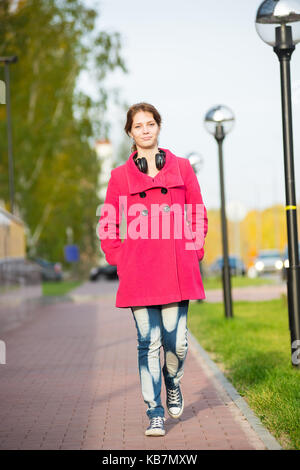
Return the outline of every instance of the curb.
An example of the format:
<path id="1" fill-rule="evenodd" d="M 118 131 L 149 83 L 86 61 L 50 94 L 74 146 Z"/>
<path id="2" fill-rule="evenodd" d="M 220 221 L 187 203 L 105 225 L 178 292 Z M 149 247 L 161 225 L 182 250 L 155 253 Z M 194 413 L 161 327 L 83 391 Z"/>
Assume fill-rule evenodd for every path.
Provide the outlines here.
<path id="1" fill-rule="evenodd" d="M 210 372 L 210 376 L 218 389 L 222 389 L 227 393 L 234 403 L 239 409 L 257 435 L 265 445 L 268 450 L 284 450 L 277 441 L 267 429 L 263 425 L 260 420 L 233 386 L 224 375 L 215 362 L 214 363 L 208 354 L 202 347 L 189 330 L 188 332 L 189 340 L 195 354 L 201 362 L 205 364 L 205 368 Z"/>

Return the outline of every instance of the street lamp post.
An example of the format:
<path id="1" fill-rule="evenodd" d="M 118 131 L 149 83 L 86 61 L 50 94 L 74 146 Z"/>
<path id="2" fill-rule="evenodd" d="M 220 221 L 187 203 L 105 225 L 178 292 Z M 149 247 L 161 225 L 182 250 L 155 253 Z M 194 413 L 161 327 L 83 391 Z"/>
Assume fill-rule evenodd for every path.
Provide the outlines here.
<path id="1" fill-rule="evenodd" d="M 9 172 L 9 180 L 10 202 L 10 209 L 11 213 L 14 213 L 14 182 L 13 159 L 12 134 L 11 115 L 10 90 L 10 88 L 9 64 L 17 62 L 18 59 L 17 56 L 12 56 L 8 57 L 0 57 L 0 62 L 4 63 L 5 75 L 6 100 L 7 120 L 7 126 L 8 148 Z"/>
<path id="2" fill-rule="evenodd" d="M 227 133 L 232 129 L 234 122 L 234 117 L 232 111 L 226 106 L 217 105 L 209 110 L 206 114 L 204 121 L 206 129 L 214 136 L 218 144 L 219 162 L 220 185 L 221 199 L 221 214 L 222 236 L 223 258 L 222 276 L 223 280 L 223 295 L 225 306 L 225 314 L 226 318 L 232 318 L 233 316 L 232 298 L 231 291 L 231 281 L 229 261 L 228 248 L 227 226 L 225 208 L 225 198 L 223 160 L 223 149 L 222 147 L 223 141 Z"/>
<path id="3" fill-rule="evenodd" d="M 291 94 L 290 65 L 291 56 L 295 48 L 296 43 L 300 42 L 300 0 L 266 0 L 259 6 L 256 17 L 256 30 L 263 41 L 272 46 L 274 51 L 277 55 L 280 63 L 283 137 L 284 160 L 285 176 L 286 206 L 289 264 L 287 271 L 287 283 L 289 323 L 291 338 L 291 354 L 293 366 L 300 368 L 300 272 L 298 248 L 297 214 L 294 173 L 293 136 Z"/>

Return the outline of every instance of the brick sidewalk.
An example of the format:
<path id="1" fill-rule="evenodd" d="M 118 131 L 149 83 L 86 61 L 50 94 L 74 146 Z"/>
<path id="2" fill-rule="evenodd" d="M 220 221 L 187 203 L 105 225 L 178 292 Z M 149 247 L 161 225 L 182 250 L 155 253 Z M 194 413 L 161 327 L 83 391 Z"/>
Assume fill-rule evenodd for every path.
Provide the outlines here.
<path id="1" fill-rule="evenodd" d="M 6 333 L 0 338 L 6 342 L 6 365 L 0 365 L 0 449 L 152 449 L 156 450 L 179 449 L 267 449 L 265 445 L 233 402 L 221 396 L 192 347 L 188 352 L 182 386 L 185 402 L 185 409 L 182 417 L 175 421 L 166 414 L 166 435 L 162 437 L 148 437 L 144 435 L 148 420 L 141 392 L 138 371 L 136 330 L 130 310 L 114 308 L 114 295 L 105 295 L 99 301 L 79 302 L 63 302 L 44 306 L 39 317 L 14 330 Z M 162 380 L 162 400 L 165 407 L 165 388 Z"/>

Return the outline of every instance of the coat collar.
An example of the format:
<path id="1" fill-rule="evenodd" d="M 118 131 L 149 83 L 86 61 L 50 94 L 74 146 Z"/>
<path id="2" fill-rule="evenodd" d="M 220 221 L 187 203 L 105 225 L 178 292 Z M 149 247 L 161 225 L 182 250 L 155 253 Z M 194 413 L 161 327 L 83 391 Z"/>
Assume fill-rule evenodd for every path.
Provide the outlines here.
<path id="1" fill-rule="evenodd" d="M 181 175 L 178 160 L 174 154 L 167 149 L 158 147 L 166 152 L 166 162 L 164 166 L 154 178 L 154 179 L 148 175 L 140 171 L 134 162 L 133 157 L 136 152 L 132 152 L 129 158 L 125 164 L 126 168 L 130 194 L 134 194 L 156 187 L 165 187 L 167 188 L 185 185 Z"/>

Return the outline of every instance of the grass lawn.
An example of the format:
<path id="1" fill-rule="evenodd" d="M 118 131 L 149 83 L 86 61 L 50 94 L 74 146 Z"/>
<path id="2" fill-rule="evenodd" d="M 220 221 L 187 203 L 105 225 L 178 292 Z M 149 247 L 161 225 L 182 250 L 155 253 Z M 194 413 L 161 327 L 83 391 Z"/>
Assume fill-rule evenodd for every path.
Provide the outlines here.
<path id="1" fill-rule="evenodd" d="M 262 423 L 275 437 L 284 449 L 300 449 L 300 370 L 293 367 L 291 363 L 291 348 L 286 295 L 279 299 L 260 302 L 234 301 L 234 319 L 225 319 L 223 303 L 191 303 L 189 308 L 188 325 L 191 332 L 214 361 L 260 419 Z"/>
<path id="2" fill-rule="evenodd" d="M 236 287 L 255 286 L 270 284 L 276 284 L 276 280 L 271 278 L 250 278 L 246 276 L 231 276 L 231 283 L 232 287 Z M 205 277 L 203 275 L 203 282 L 205 290 L 208 289 L 222 289 L 222 281 L 221 276 Z"/>
<path id="3" fill-rule="evenodd" d="M 43 295 L 46 296 L 50 296 L 52 295 L 57 296 L 66 294 L 66 293 L 75 288 L 79 286 L 82 282 L 83 281 L 64 281 L 54 282 L 48 281 L 50 282 L 44 282 L 42 283 L 42 287 Z"/>

